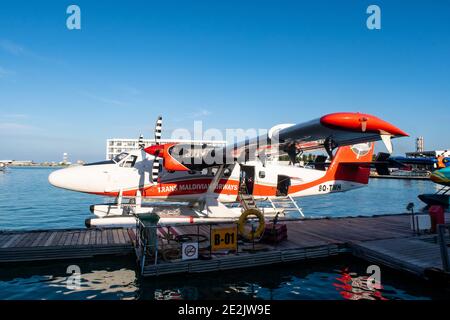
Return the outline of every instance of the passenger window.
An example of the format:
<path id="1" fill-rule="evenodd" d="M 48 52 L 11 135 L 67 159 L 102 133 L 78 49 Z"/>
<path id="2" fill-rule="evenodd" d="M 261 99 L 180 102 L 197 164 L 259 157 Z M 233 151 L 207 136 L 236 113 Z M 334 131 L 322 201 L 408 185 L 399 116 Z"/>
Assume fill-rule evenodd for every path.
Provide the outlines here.
<path id="1" fill-rule="evenodd" d="M 264 171 L 259 171 L 259 178 L 264 179 L 265 177 L 266 176 Z"/>
<path id="2" fill-rule="evenodd" d="M 223 177 L 230 177 L 232 172 L 229 168 L 226 168 L 224 171 L 223 175 L 225 176 Z"/>

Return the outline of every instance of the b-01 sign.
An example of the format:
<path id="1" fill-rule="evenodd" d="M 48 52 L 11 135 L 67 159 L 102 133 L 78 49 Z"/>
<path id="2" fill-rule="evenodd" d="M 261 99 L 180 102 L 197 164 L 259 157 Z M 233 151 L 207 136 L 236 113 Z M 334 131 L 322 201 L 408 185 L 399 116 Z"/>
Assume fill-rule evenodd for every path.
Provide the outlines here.
<path id="1" fill-rule="evenodd" d="M 228 250 L 237 250 L 237 225 L 232 227 L 228 227 L 212 228 L 211 231 L 211 251 Z"/>

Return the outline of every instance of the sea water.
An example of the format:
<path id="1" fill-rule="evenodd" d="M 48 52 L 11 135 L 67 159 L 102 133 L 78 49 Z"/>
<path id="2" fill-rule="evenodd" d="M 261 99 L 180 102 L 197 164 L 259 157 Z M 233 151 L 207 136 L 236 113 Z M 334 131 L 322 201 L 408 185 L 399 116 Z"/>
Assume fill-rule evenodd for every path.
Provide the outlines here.
<path id="1" fill-rule="evenodd" d="M 349 256 L 336 258 L 259 268 L 248 270 L 222 272 L 219 279 L 215 273 L 188 276 L 181 281 L 177 276 L 143 279 L 136 276 L 136 268 L 132 260 L 105 258 L 34 264 L 4 265 L 0 267 L 0 299 L 389 299 L 435 299 L 448 298 L 448 292 L 434 287 L 414 277 L 409 277 L 386 268 L 381 267 L 382 287 L 374 292 L 364 287 L 369 263 Z M 47 178 L 54 168 L 9 168 L 5 174 L 0 173 L 0 230 L 11 229 L 20 230 L 84 227 L 84 220 L 90 216 L 89 205 L 96 203 L 103 203 L 109 200 L 101 197 L 72 192 L 55 188 L 48 183 Z M 348 192 L 300 199 L 299 203 L 306 216 L 349 216 L 402 213 L 409 202 L 415 203 L 416 211 L 424 207 L 417 197 L 419 193 L 436 192 L 436 186 L 429 181 L 372 179 L 368 187 Z M 75 264 L 81 271 L 80 287 L 72 290 L 68 283 L 70 268 Z"/>

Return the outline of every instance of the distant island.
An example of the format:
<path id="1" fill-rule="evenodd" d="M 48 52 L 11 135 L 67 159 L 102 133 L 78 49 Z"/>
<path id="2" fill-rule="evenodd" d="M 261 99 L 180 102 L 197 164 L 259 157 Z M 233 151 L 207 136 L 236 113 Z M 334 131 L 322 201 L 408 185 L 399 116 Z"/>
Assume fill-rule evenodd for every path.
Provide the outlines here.
<path id="1" fill-rule="evenodd" d="M 48 161 L 44 162 L 35 162 L 31 160 L 0 160 L 0 163 L 4 165 L 4 166 L 13 167 L 65 167 L 72 166 L 81 165 L 85 164 L 85 162 L 80 160 L 73 164 L 70 162 L 56 162 L 52 161 L 52 162 Z"/>

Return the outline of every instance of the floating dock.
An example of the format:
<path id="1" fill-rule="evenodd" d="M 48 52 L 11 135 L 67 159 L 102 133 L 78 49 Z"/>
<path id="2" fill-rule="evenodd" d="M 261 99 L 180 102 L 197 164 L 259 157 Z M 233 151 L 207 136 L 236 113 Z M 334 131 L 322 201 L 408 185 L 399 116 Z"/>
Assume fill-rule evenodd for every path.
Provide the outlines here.
<path id="1" fill-rule="evenodd" d="M 119 255 L 134 254 L 133 243 L 135 236 L 134 231 L 130 229 L 115 228 L 117 229 L 75 229 L 53 230 L 21 231 L 0 232 L 0 263 L 15 262 L 26 262 L 56 260 L 84 258 L 90 258 L 98 256 L 111 255 Z"/>
<path id="2" fill-rule="evenodd" d="M 418 175 L 394 175 L 396 174 L 388 175 L 380 175 L 375 173 L 371 173 L 370 176 L 370 178 L 389 179 L 394 179 L 413 180 L 430 180 L 430 176 L 428 175 L 416 174 Z"/>
<path id="3" fill-rule="evenodd" d="M 345 253 L 352 254 L 370 261 L 374 261 L 401 271 L 406 271 L 424 277 L 427 269 L 438 269 L 443 270 L 439 252 L 439 244 L 430 242 L 431 235 L 415 236 L 410 226 L 410 214 L 405 214 L 367 217 L 316 219 L 307 219 L 299 221 L 287 222 L 288 239 L 276 245 L 258 244 L 256 252 L 251 250 L 252 244 L 241 245 L 237 254 L 221 255 L 213 255 L 211 259 L 204 259 L 183 261 L 179 260 L 168 262 L 159 261 L 156 265 L 148 262 L 141 271 L 144 276 L 151 276 L 175 273 L 192 273 L 247 268 L 287 262 L 309 260 L 317 258 L 324 258 Z M 207 229 L 204 225 L 199 233 L 208 234 Z M 411 258 L 407 253 L 414 255 L 417 248 L 417 254 Z M 182 226 L 178 231 L 183 232 Z M 189 229 L 184 232 L 189 233 Z"/>
<path id="4" fill-rule="evenodd" d="M 257 243 L 254 248 L 252 243 L 240 244 L 236 253 L 228 254 L 211 254 L 207 258 L 200 256 L 199 260 L 189 260 L 175 259 L 168 261 L 159 258 L 157 261 L 149 260 L 141 266 L 141 275 L 152 276 L 168 274 L 207 272 L 263 266 L 288 262 L 309 260 L 345 254 L 351 254 L 369 261 L 426 278 L 429 270 L 441 272 L 445 277 L 450 275 L 444 270 L 440 248 L 435 234 L 414 235 L 410 225 L 410 214 L 395 214 L 382 216 L 315 219 L 308 219 L 286 222 L 288 235 L 288 239 L 276 245 Z M 135 259 L 135 251 L 136 237 L 134 229 L 114 228 L 116 229 L 84 229 L 0 232 L 0 263 L 85 258 L 107 255 L 132 255 L 129 259 Z M 209 236 L 209 226 L 176 227 L 176 232 L 180 235 L 191 233 L 194 227 L 197 233 Z"/>
<path id="5" fill-rule="evenodd" d="M 439 245 L 435 241 L 435 236 L 423 236 L 423 237 L 392 239 L 387 239 L 350 244 L 351 251 L 354 255 L 365 260 L 387 266 L 402 271 L 407 271 L 421 277 L 425 277 L 429 270 L 442 270 L 442 259 Z"/>

